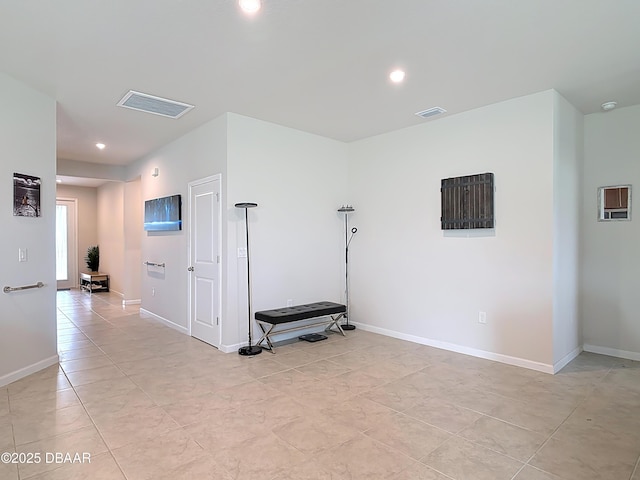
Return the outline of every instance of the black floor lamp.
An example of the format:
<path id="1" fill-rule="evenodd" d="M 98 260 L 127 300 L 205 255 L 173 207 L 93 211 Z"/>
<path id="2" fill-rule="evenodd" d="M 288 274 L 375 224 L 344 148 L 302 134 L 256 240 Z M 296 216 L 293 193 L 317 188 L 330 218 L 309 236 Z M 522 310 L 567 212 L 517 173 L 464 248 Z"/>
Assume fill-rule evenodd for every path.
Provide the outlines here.
<path id="1" fill-rule="evenodd" d="M 348 219 L 348 214 L 354 211 L 353 205 L 343 205 L 338 210 L 338 212 L 344 213 L 345 227 L 345 289 L 346 311 L 345 317 L 346 319 L 346 324 L 342 325 L 342 330 L 353 330 L 357 327 L 349 323 L 350 313 L 349 290 L 348 265 L 349 253 L 349 246 L 353 237 L 357 232 L 357 228 L 351 228 L 351 235 L 349 238 Z"/>
<path id="2" fill-rule="evenodd" d="M 249 237 L 248 216 L 248 209 L 253 208 L 258 206 L 257 203 L 244 202 L 240 203 L 236 203 L 235 207 L 240 208 L 245 210 L 246 251 L 247 279 L 247 302 L 248 308 L 247 312 L 248 318 L 248 345 L 239 348 L 238 353 L 245 356 L 251 356 L 259 354 L 262 352 L 262 348 L 258 346 L 254 346 L 252 342 L 252 332 L 251 309 L 251 290 L 250 267 Z"/>

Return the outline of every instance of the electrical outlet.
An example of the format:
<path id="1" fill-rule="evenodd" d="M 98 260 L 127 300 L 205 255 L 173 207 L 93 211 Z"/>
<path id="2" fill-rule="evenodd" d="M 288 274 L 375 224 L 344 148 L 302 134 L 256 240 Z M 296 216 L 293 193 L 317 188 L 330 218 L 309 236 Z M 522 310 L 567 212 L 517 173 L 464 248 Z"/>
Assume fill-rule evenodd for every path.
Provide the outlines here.
<path id="1" fill-rule="evenodd" d="M 487 322 L 487 316 L 486 312 L 484 312 L 480 311 L 479 313 L 478 322 L 482 324 L 486 324 Z"/>
<path id="2" fill-rule="evenodd" d="M 287 302 L 287 307 L 289 307 L 293 306 L 293 299 L 288 299 Z"/>
<path id="3" fill-rule="evenodd" d="M 237 250 L 237 257 L 240 258 L 246 258 L 247 256 L 247 249 L 243 247 L 239 247 Z"/>

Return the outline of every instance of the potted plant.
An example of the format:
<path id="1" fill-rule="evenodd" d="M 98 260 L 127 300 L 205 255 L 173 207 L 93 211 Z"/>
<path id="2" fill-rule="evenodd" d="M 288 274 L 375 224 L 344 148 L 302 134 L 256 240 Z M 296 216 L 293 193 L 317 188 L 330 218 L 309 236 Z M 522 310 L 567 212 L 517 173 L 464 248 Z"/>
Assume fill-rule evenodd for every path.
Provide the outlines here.
<path id="1" fill-rule="evenodd" d="M 100 257 L 99 248 L 96 244 L 96 246 L 90 246 L 87 250 L 87 255 L 85 259 L 87 266 L 91 272 L 98 272 L 99 268 L 99 261 Z"/>

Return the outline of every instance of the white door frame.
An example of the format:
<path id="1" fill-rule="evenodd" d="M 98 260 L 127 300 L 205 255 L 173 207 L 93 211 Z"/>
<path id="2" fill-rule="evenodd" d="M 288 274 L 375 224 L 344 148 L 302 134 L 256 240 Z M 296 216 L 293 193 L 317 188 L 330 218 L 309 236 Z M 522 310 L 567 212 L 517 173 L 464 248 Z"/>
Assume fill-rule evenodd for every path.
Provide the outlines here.
<path id="1" fill-rule="evenodd" d="M 68 234 L 69 243 L 68 248 L 68 261 L 67 259 L 68 267 L 68 276 L 69 288 L 74 288 L 78 286 L 79 267 L 78 264 L 78 202 L 77 198 L 61 197 L 56 197 L 56 206 L 59 201 L 73 203 L 73 231 Z M 65 285 L 63 288 L 67 288 Z"/>
<path id="2" fill-rule="evenodd" d="M 218 230 L 218 250 L 217 255 L 219 260 L 217 270 L 219 280 L 218 283 L 218 310 L 217 315 L 219 319 L 218 325 L 218 343 L 217 348 L 220 348 L 222 341 L 222 327 L 223 323 L 222 308 L 222 257 L 221 253 L 222 247 L 222 198 L 218 202 L 218 217 L 219 221 Z M 192 252 L 193 228 L 192 213 L 193 215 L 192 194 L 193 188 L 202 184 L 218 180 L 220 183 L 220 196 L 222 196 L 222 174 L 211 175 L 188 183 L 188 209 L 189 213 L 188 234 L 188 258 L 189 266 L 193 264 Z M 188 273 L 188 335 L 192 337 L 192 298 L 194 294 L 193 289 L 193 281 L 194 277 L 189 270 Z"/>

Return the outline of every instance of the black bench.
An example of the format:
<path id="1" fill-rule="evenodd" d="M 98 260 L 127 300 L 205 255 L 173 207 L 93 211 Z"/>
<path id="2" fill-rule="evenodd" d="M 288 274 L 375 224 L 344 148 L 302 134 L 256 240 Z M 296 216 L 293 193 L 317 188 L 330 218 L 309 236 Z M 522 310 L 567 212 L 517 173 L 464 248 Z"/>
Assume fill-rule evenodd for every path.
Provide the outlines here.
<path id="1" fill-rule="evenodd" d="M 346 315 L 346 306 L 341 304 L 325 301 L 314 303 L 256 312 L 255 317 L 256 321 L 263 333 L 262 337 L 258 341 L 256 345 L 261 346 L 261 342 L 266 342 L 267 346 L 261 347 L 274 353 L 276 352 L 269 336 L 326 324 L 325 330 L 328 331 L 335 325 L 340 333 L 344 336 L 344 333 L 338 321 Z M 287 328 L 274 330 L 279 325 L 291 322 L 329 316 L 330 320 L 326 319 L 320 322 Z"/>

